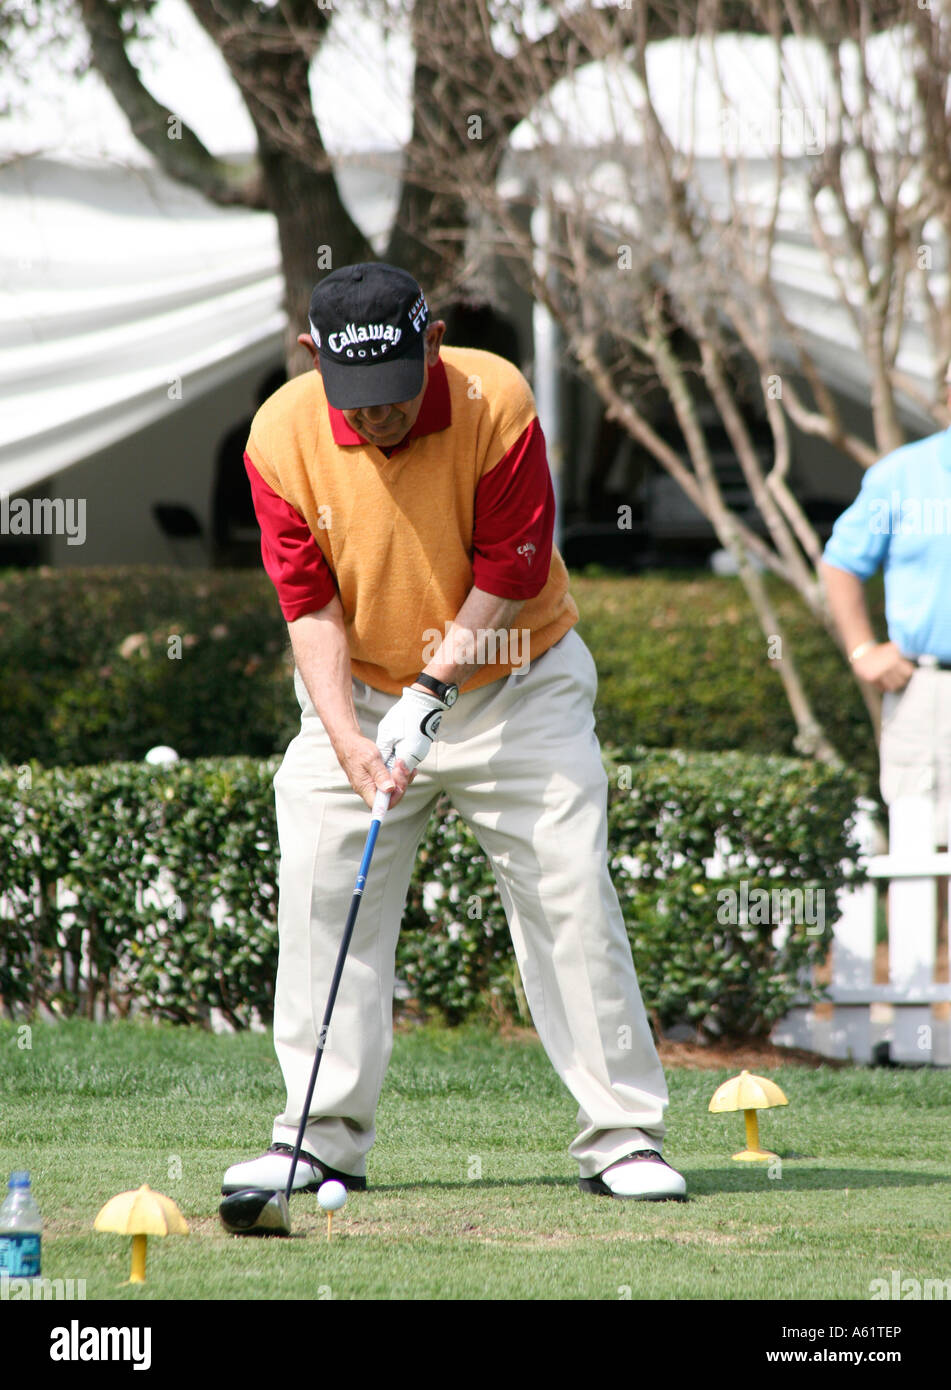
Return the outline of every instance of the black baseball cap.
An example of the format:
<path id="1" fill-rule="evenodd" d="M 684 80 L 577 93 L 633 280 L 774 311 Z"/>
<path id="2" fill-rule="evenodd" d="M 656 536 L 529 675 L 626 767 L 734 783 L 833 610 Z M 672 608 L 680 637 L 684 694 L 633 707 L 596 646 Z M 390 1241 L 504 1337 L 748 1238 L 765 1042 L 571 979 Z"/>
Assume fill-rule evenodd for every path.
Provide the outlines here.
<path id="1" fill-rule="evenodd" d="M 424 377 L 425 337 L 430 314 L 423 292 L 413 277 L 399 267 L 375 262 L 345 266 L 322 279 L 312 292 L 309 313 L 311 335 L 319 351 L 322 380 L 330 404 L 341 410 L 397 403 L 414 398 L 422 388 Z"/>

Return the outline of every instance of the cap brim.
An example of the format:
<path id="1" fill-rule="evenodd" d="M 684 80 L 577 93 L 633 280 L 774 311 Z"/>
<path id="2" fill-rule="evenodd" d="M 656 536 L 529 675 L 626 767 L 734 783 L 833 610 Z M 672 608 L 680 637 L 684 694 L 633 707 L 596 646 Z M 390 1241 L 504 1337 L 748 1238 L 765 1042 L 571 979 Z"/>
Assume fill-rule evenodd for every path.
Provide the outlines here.
<path id="1" fill-rule="evenodd" d="M 351 410 L 392 404 L 414 399 L 422 389 L 424 378 L 424 363 L 422 354 L 417 358 L 405 357 L 388 362 L 368 364 L 344 364 L 320 354 L 320 366 L 325 392 L 331 405 L 338 409 Z"/>

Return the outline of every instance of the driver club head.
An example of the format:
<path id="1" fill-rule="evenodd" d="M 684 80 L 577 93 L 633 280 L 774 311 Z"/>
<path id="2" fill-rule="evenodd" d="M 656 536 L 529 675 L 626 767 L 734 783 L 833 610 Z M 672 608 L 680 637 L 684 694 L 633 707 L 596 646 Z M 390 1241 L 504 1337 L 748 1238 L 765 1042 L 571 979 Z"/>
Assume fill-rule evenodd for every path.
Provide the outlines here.
<path id="1" fill-rule="evenodd" d="M 246 1189 L 227 1195 L 219 1205 L 219 1217 L 224 1227 L 230 1234 L 246 1236 L 290 1236 L 291 1226 L 288 1202 L 283 1191 Z"/>
<path id="2" fill-rule="evenodd" d="M 374 802 L 371 821 L 343 934 L 339 947 L 328 999 L 301 1117 L 286 1190 L 264 1189 L 243 1189 L 226 1195 L 219 1206 L 219 1217 L 226 1231 L 233 1235 L 275 1236 L 291 1236 L 291 1227 L 287 1194 L 293 1190 L 294 1177 L 301 1152 L 318 1073 L 338 989 L 379 830 L 390 803 L 390 793 L 379 791 Z"/>

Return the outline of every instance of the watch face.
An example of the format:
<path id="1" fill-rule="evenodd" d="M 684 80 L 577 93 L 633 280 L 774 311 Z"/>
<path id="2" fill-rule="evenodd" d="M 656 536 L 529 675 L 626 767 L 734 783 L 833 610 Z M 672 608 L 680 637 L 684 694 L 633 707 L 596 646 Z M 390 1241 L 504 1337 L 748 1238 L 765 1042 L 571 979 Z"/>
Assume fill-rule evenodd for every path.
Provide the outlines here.
<path id="1" fill-rule="evenodd" d="M 444 693 L 444 701 L 447 706 L 451 708 L 455 703 L 458 697 L 459 690 L 457 685 L 453 684 L 446 686 Z"/>

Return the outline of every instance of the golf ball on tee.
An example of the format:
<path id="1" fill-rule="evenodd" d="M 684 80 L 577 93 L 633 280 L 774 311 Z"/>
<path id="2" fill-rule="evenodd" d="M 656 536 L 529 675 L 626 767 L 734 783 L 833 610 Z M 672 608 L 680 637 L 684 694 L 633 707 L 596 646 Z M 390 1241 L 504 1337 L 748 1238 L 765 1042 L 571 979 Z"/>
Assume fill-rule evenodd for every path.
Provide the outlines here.
<path id="1" fill-rule="evenodd" d="M 343 1207 L 347 1198 L 346 1190 L 343 1184 L 336 1180 L 328 1180 L 321 1185 L 317 1194 L 318 1203 L 324 1211 L 337 1211 Z"/>

